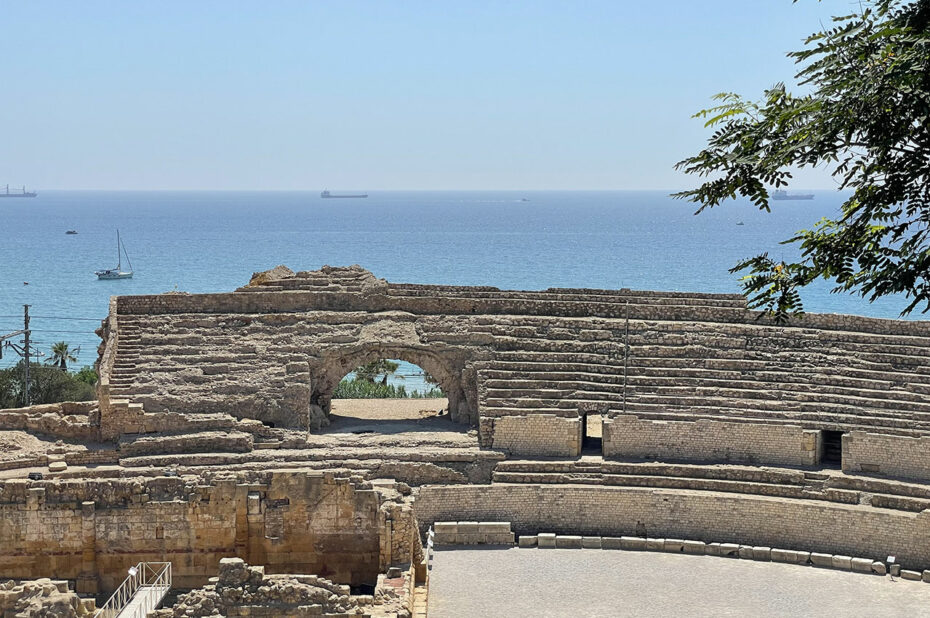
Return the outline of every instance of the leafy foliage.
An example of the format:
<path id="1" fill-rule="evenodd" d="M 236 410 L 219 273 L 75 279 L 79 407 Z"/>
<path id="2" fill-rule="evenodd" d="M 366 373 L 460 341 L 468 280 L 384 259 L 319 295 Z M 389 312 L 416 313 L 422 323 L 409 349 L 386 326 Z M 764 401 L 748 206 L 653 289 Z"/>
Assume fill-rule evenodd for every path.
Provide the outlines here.
<path id="1" fill-rule="evenodd" d="M 820 278 L 836 283 L 833 291 L 855 293 L 872 300 L 886 295 L 902 293 L 910 300 L 902 315 L 920 306 L 925 313 L 930 307 L 930 0 L 882 0 L 868 4 L 856 13 L 834 18 L 832 26 L 809 36 L 803 50 L 788 54 L 800 65 L 796 78 L 812 92 L 795 97 L 781 83 L 764 93 L 760 101 L 751 101 L 731 92 L 716 95 L 717 105 L 696 114 L 715 130 L 703 151 L 676 164 L 677 169 L 709 179 L 698 187 L 674 196 L 700 204 L 697 213 L 740 195 L 768 212 L 771 188 L 785 187 L 792 176 L 791 168 L 829 167 L 840 190 L 852 191 L 836 218 L 824 219 L 783 242 L 798 244 L 801 256 L 797 263 L 775 262 L 766 253 L 740 262 L 730 272 L 748 271 L 742 282 L 751 307 L 762 308 L 781 322 L 803 312 L 799 289 Z"/>
<path id="2" fill-rule="evenodd" d="M 399 367 L 399 363 L 390 360 L 380 359 L 366 364 L 359 367 L 353 372 L 358 380 L 374 383 L 377 378 L 381 377 L 381 383 L 386 385 L 389 377 L 395 374 Z"/>
<path id="3" fill-rule="evenodd" d="M 93 384 L 88 384 L 86 380 L 88 367 L 83 370 L 84 376 L 63 371 L 56 366 L 43 365 L 38 363 L 30 363 L 30 398 L 32 404 L 56 403 L 62 401 L 89 401 L 96 398 Z M 0 409 L 20 407 L 24 404 L 23 388 L 24 360 L 15 366 L 7 369 L 0 370 Z"/>
<path id="4" fill-rule="evenodd" d="M 83 366 L 75 375 L 76 378 L 81 381 L 92 386 L 95 386 L 98 379 L 98 375 L 95 369 L 90 366 Z"/>

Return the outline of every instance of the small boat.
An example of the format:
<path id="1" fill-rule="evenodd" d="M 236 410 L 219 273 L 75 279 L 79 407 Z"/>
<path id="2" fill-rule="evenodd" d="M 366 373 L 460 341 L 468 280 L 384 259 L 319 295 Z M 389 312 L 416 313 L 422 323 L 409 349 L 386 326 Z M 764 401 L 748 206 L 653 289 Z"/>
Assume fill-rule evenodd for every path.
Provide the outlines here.
<path id="1" fill-rule="evenodd" d="M 810 200 L 814 199 L 814 194 L 792 194 L 782 190 L 774 190 L 771 196 L 771 199 L 777 201 L 800 200 Z"/>
<path id="2" fill-rule="evenodd" d="M 75 235 L 79 233 L 75 230 L 67 230 L 66 233 L 66 235 Z"/>
<path id="3" fill-rule="evenodd" d="M 99 280 L 124 279 L 132 278 L 133 272 L 131 262 L 119 235 L 119 231 L 117 229 L 117 240 L 118 262 L 117 268 L 100 270 L 95 272 Z M 129 265 L 129 271 L 122 271 L 121 258 L 124 253 Z"/>
<path id="4" fill-rule="evenodd" d="M 745 224 L 741 221 L 736 223 L 737 226 L 742 226 Z"/>
<path id="5" fill-rule="evenodd" d="M 329 190 L 325 190 L 320 193 L 321 198 L 367 198 L 369 194 L 332 194 Z"/>
<path id="6" fill-rule="evenodd" d="M 520 202 L 528 202 L 531 201 L 527 198 L 521 198 Z"/>

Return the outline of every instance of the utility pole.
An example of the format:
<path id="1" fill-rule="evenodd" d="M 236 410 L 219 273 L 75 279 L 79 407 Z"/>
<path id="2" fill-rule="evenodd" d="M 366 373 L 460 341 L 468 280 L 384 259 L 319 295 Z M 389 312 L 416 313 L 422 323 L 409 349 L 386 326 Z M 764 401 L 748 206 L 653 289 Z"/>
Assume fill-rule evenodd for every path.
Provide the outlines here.
<path id="1" fill-rule="evenodd" d="M 5 335 L 0 335 L 0 346 L 5 345 L 13 350 L 25 360 L 24 373 L 24 404 L 27 408 L 31 404 L 29 391 L 30 381 L 29 375 L 30 363 L 30 348 L 29 309 L 30 305 L 24 304 L 24 329 L 12 332 Z M 3 343 L 3 341 L 20 335 L 24 336 L 22 348 L 10 342 Z M 0 351 L 0 358 L 2 358 L 2 351 Z"/>
<path id="2" fill-rule="evenodd" d="M 29 324 L 30 320 L 29 315 L 29 309 L 30 305 L 24 304 L 24 356 L 25 361 L 24 384 L 24 391 L 25 407 L 29 407 L 31 402 L 30 399 L 30 381 L 29 377 L 30 363 L 30 343 L 29 339 L 30 335 Z"/>

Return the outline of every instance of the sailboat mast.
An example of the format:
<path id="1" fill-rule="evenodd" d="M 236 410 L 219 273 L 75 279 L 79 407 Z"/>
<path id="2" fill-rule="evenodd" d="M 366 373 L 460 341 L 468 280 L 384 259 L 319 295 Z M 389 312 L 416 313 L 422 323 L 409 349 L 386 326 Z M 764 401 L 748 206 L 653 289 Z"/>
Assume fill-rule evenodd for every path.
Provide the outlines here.
<path id="1" fill-rule="evenodd" d="M 118 262 L 117 271 L 121 271 L 121 249 L 119 232 L 117 229 L 117 236 L 118 242 L 117 241 Z"/>

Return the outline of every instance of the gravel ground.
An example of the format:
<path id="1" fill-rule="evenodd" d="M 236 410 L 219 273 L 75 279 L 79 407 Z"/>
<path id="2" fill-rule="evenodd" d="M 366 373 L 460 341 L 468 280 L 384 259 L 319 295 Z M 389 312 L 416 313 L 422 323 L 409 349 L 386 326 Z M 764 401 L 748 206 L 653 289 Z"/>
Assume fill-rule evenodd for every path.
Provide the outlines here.
<path id="1" fill-rule="evenodd" d="M 764 617 L 787 616 L 823 617 L 930 616 L 930 584 L 786 564 L 747 561 L 716 557 L 604 550 L 475 549 L 437 550 L 430 576 L 429 611 L 430 618 L 561 617 Z"/>

